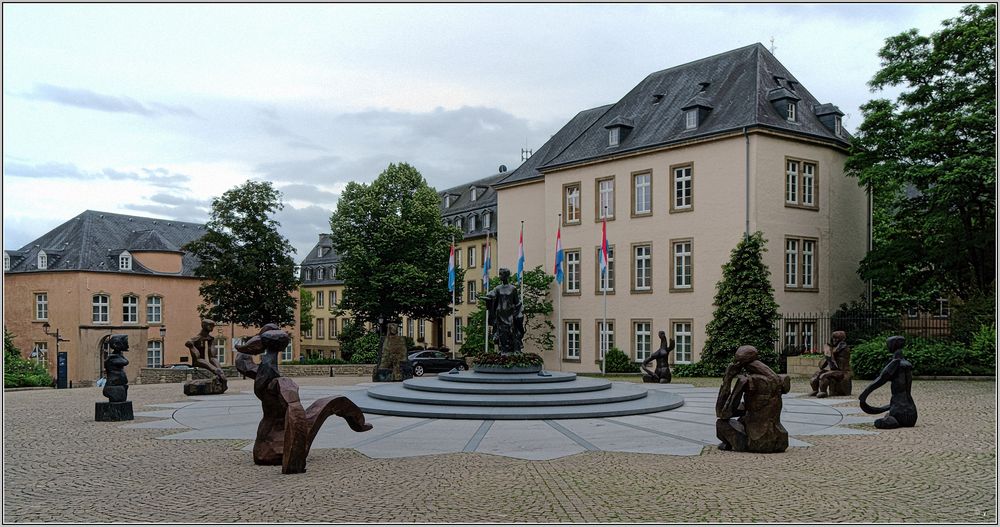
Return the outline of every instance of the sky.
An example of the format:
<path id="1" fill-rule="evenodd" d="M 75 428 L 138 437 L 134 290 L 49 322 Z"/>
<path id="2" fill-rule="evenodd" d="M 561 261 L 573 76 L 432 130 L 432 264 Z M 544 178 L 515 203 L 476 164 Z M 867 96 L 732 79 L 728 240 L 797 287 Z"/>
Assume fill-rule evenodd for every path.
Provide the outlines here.
<path id="1" fill-rule="evenodd" d="M 329 217 L 348 181 L 371 182 L 390 162 L 409 162 L 438 190 L 495 174 L 499 166 L 518 167 L 523 147 L 536 150 L 577 112 L 617 101 L 650 73 L 758 42 L 766 45 L 818 100 L 839 105 L 848 131 L 862 122 L 859 106 L 875 96 L 895 97 L 898 88 L 872 94 L 867 83 L 879 68 L 878 52 L 886 38 L 914 27 L 926 36 L 959 13 L 961 4 L 293 4 L 3 4 L 3 248 L 16 250 L 87 209 L 195 222 L 207 222 L 212 198 L 250 179 L 271 181 L 284 195 L 285 208 L 275 216 L 301 261 L 323 232 L 329 232 Z"/>

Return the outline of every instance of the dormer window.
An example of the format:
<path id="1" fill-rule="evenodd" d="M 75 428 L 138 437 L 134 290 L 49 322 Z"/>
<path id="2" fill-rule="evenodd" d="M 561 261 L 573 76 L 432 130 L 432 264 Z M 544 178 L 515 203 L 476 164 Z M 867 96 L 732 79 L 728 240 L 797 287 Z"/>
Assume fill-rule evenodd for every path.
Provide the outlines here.
<path id="1" fill-rule="evenodd" d="M 462 218 L 457 218 L 456 221 L 456 226 L 461 230 L 463 227 L 463 222 Z"/>
<path id="2" fill-rule="evenodd" d="M 690 109 L 685 112 L 685 129 L 689 130 L 697 128 L 698 124 L 698 113 L 697 109 Z"/>
<path id="3" fill-rule="evenodd" d="M 469 219 L 469 228 L 468 232 L 472 233 L 476 231 L 477 229 L 477 217 L 476 215 L 472 215 Z"/>
<path id="4" fill-rule="evenodd" d="M 47 254 L 43 251 L 39 251 L 37 258 L 37 267 L 39 270 L 43 270 L 47 269 Z"/>
<path id="5" fill-rule="evenodd" d="M 488 229 L 490 229 L 492 225 L 491 220 L 491 213 L 488 211 L 484 213 L 483 218 L 483 228 Z"/>
<path id="6" fill-rule="evenodd" d="M 125 251 L 120 254 L 119 259 L 119 270 L 132 270 L 132 257 L 130 253 Z"/>
<path id="7" fill-rule="evenodd" d="M 614 127 L 609 129 L 609 146 L 613 147 L 614 146 L 618 146 L 620 143 L 620 127 Z"/>
<path id="8" fill-rule="evenodd" d="M 477 188 L 475 187 L 471 187 L 470 190 L 471 201 L 476 201 L 477 197 Z"/>
<path id="9" fill-rule="evenodd" d="M 10 256 L 5 252 L 4 251 L 3 258 L 3 270 L 5 271 L 9 271 L 10 269 Z"/>
<path id="10" fill-rule="evenodd" d="M 317 280 L 323 280 L 324 278 L 324 270 L 322 267 L 318 268 L 316 272 L 317 274 Z"/>
<path id="11" fill-rule="evenodd" d="M 791 101 L 787 102 L 787 108 L 786 112 L 787 116 L 787 120 L 790 122 L 796 122 L 796 103 Z"/>
<path id="12" fill-rule="evenodd" d="M 609 131 L 608 140 L 609 147 L 615 147 L 620 145 L 622 140 L 624 140 L 629 132 L 634 128 L 634 123 L 632 119 L 625 118 L 619 115 L 614 118 L 603 127 Z"/>
<path id="13" fill-rule="evenodd" d="M 451 195 L 446 193 L 444 203 L 445 208 L 450 208 L 451 200 Z"/>
<path id="14" fill-rule="evenodd" d="M 838 137 L 842 135 L 842 130 L 841 132 L 842 124 L 841 117 L 839 116 L 835 116 L 834 121 L 834 134 Z"/>

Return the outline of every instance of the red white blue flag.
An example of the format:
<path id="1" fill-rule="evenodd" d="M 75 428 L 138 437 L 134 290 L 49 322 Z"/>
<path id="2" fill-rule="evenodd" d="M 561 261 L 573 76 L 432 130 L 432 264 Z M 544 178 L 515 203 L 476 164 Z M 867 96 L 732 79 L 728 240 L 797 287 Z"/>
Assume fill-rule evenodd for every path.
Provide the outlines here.
<path id="1" fill-rule="evenodd" d="M 448 276 L 448 288 L 449 292 L 453 292 L 455 288 L 455 248 L 452 243 L 449 259 Z"/>
<path id="2" fill-rule="evenodd" d="M 557 283 L 562 284 L 564 278 L 563 269 L 564 254 L 561 239 L 561 226 L 557 230 L 557 235 L 555 253 L 555 262 L 554 273 Z"/>
<path id="3" fill-rule="evenodd" d="M 606 276 L 608 268 L 608 244 L 606 232 L 606 217 L 602 223 L 602 239 L 601 246 L 600 269 L 602 276 Z"/>

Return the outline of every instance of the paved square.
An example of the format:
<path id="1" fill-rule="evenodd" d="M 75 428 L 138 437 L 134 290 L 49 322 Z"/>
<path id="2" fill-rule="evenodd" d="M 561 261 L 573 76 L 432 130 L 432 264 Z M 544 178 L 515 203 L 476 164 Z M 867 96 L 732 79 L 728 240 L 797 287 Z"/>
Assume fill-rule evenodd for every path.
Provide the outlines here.
<path id="1" fill-rule="evenodd" d="M 859 412 L 855 398 L 812 399 L 786 397 L 782 421 L 792 437 L 788 452 L 768 455 L 721 452 L 715 448 L 713 406 L 718 379 L 697 379 L 690 385 L 655 386 L 684 395 L 685 405 L 669 412 L 621 417 L 535 421 L 448 420 L 368 415 L 373 431 L 354 434 L 339 418 L 330 417 L 314 443 L 305 474 L 282 476 L 279 467 L 255 467 L 249 453 L 260 412 L 249 381 L 234 381 L 227 396 L 186 398 L 179 384 L 130 386 L 137 419 L 130 423 L 94 423 L 93 402 L 102 399 L 97 389 L 8 392 L 4 394 L 4 522 L 13 522 L 653 522 L 997 522 L 996 383 L 977 381 L 915 381 L 913 393 L 921 415 L 916 428 L 875 432 L 871 417 Z M 364 388 L 362 378 L 297 378 L 304 401 Z M 808 385 L 802 379 L 793 383 L 793 392 L 804 392 Z M 215 501 L 202 506 L 202 496 Z"/>

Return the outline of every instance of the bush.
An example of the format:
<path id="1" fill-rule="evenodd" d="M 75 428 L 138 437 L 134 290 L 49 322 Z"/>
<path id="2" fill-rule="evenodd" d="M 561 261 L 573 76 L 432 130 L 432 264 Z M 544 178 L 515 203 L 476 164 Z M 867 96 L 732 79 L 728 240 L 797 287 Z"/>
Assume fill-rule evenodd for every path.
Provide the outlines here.
<path id="1" fill-rule="evenodd" d="M 375 364 L 378 358 L 380 341 L 380 335 L 376 332 L 370 332 L 352 342 L 350 346 L 351 355 L 349 361 L 353 364 Z"/>
<path id="2" fill-rule="evenodd" d="M 963 303 L 954 305 L 951 310 L 949 317 L 949 325 L 952 338 L 962 343 L 971 343 L 977 334 L 981 332 L 983 327 L 994 323 L 996 319 L 996 306 L 995 297 L 990 294 L 985 294 L 974 297 Z"/>
<path id="3" fill-rule="evenodd" d="M 984 345 L 977 350 L 963 344 L 947 340 L 905 336 L 906 342 L 903 352 L 904 357 L 914 365 L 913 375 L 994 375 L 996 368 L 995 344 Z M 890 334 L 884 334 L 852 348 L 851 365 L 856 378 L 873 379 L 892 358 L 885 343 Z M 983 340 L 990 335 L 984 331 Z"/>
<path id="4" fill-rule="evenodd" d="M 616 347 L 612 347 L 605 355 L 605 373 L 635 373 L 640 371 L 639 366 L 632 361 L 626 354 Z"/>
<path id="5" fill-rule="evenodd" d="M 672 374 L 677 377 L 721 377 L 724 372 L 715 365 L 702 362 L 687 364 L 677 364 L 672 367 Z"/>
<path id="6" fill-rule="evenodd" d="M 534 353 L 518 353 L 506 355 L 502 355 L 498 352 L 481 353 L 472 357 L 473 363 L 486 366 L 511 367 L 543 366 L 544 360 L 541 356 Z"/>
<path id="7" fill-rule="evenodd" d="M 35 362 L 21 357 L 21 351 L 12 343 L 13 336 L 4 328 L 4 388 L 21 387 L 32 387 L 51 386 L 53 382 L 44 365 Z"/>
<path id="8" fill-rule="evenodd" d="M 997 339 L 995 322 L 981 326 L 979 329 L 972 337 L 970 347 L 970 351 L 973 359 L 977 364 L 990 365 L 996 366 L 996 345 Z"/>
<path id="9" fill-rule="evenodd" d="M 306 358 L 300 362 L 300 364 L 315 365 L 328 365 L 345 364 L 348 362 L 334 357 L 327 358 L 318 356 Z"/>

